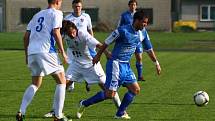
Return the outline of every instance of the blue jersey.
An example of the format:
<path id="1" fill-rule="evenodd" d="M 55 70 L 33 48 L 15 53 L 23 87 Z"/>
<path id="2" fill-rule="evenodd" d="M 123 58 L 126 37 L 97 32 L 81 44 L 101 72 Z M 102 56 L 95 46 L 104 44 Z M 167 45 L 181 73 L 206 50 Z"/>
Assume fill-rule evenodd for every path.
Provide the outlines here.
<path id="1" fill-rule="evenodd" d="M 122 26 L 117 29 L 113 32 L 112 33 L 105 41 L 106 44 L 108 45 L 114 41 L 115 41 L 115 45 L 112 51 L 112 59 L 115 60 L 125 61 L 129 61 L 132 55 L 135 51 L 137 46 L 142 42 L 144 38 L 143 33 L 142 31 L 135 31 L 132 25 L 130 24 L 128 25 Z M 143 43 L 147 49 L 151 49 L 151 44 L 145 43 L 143 42 Z"/>
<path id="2" fill-rule="evenodd" d="M 148 51 L 148 50 L 152 49 L 152 45 L 147 31 L 145 28 L 142 30 L 141 30 L 143 37 L 142 43 L 144 50 Z"/>
<path id="3" fill-rule="evenodd" d="M 123 13 L 122 14 L 119 22 L 119 26 L 121 26 L 131 24 L 133 23 L 133 17 L 134 13 L 129 12 L 131 11 L 127 11 Z"/>

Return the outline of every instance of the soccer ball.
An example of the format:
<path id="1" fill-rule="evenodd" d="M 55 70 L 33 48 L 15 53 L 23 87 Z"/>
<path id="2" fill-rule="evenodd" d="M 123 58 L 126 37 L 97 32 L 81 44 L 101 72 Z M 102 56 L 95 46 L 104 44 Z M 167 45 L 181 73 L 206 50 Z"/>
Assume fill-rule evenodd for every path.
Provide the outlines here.
<path id="1" fill-rule="evenodd" d="M 195 104 L 198 106 L 203 106 L 207 105 L 209 101 L 209 97 L 207 93 L 204 91 L 199 91 L 195 93 L 193 97 L 194 99 Z"/>

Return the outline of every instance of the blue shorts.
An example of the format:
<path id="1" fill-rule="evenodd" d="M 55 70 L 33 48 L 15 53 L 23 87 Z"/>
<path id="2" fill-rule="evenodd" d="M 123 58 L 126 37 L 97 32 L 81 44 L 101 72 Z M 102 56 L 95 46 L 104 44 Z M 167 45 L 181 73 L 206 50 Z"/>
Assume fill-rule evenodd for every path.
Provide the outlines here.
<path id="1" fill-rule="evenodd" d="M 137 47 L 136 48 L 135 53 L 143 53 L 143 48 L 142 43 L 139 43 Z"/>
<path id="2" fill-rule="evenodd" d="M 108 60 L 106 66 L 106 80 L 105 85 L 106 89 L 113 90 L 113 91 L 117 91 L 118 88 L 122 85 L 131 84 L 137 81 L 135 75 L 131 69 L 130 64 L 129 62 L 122 62 L 114 60 Z"/>

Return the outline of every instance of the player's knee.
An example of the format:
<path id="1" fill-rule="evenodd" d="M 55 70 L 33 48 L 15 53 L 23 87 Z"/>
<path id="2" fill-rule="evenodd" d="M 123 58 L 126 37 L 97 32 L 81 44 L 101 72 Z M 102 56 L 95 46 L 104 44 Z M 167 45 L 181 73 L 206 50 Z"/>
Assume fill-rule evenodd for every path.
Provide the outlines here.
<path id="1" fill-rule="evenodd" d="M 138 95 L 140 92 L 140 88 L 137 88 L 132 91 L 135 95 Z"/>
<path id="2" fill-rule="evenodd" d="M 111 91 L 107 90 L 109 91 L 105 91 L 106 98 L 109 99 L 113 99 L 115 95 L 115 92 Z"/>

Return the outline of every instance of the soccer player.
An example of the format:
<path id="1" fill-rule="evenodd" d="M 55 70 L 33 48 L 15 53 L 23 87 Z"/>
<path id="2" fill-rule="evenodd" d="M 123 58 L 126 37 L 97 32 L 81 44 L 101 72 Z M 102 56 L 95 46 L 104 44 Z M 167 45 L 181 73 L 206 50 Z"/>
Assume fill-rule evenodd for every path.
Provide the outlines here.
<path id="1" fill-rule="evenodd" d="M 62 113 L 63 108 L 64 104 L 65 95 L 66 81 L 63 67 L 60 61 L 57 53 L 55 47 L 55 43 L 57 43 L 60 52 L 65 62 L 67 62 L 67 56 L 64 50 L 62 42 L 62 38 L 60 33 L 60 29 L 62 26 L 63 13 L 59 9 L 61 8 L 62 0 L 48 0 L 48 8 L 37 13 L 28 24 L 27 29 L 24 36 L 24 44 L 26 60 L 26 63 L 31 71 L 32 79 L 32 83 L 26 90 L 23 97 L 21 105 L 19 111 L 16 116 L 16 121 L 23 121 L 26 113 L 26 109 L 31 102 L 34 96 L 42 83 L 43 76 L 48 75 L 52 75 L 56 82 L 56 88 L 54 98 L 55 106 L 54 104 L 55 110 L 55 114 L 54 121 L 67 121 L 67 119 Z"/>
<path id="2" fill-rule="evenodd" d="M 148 43 L 144 42 L 144 37 L 142 31 L 145 25 L 145 19 L 144 12 L 142 11 L 137 11 L 134 15 L 133 19 L 134 19 L 132 24 L 130 24 L 123 26 L 119 27 L 114 31 L 112 33 L 105 41 L 101 48 L 98 52 L 96 56 L 94 57 L 93 62 L 95 64 L 99 61 L 102 54 L 109 44 L 114 43 L 115 43 L 114 47 L 112 51 L 112 58 L 107 61 L 106 68 L 106 74 L 105 91 L 101 91 L 99 92 L 95 95 L 85 100 L 81 100 L 79 104 L 79 108 L 77 114 L 81 116 L 82 116 L 83 112 L 84 112 L 85 108 L 89 106 L 113 97 L 115 94 L 117 90 L 121 85 L 125 86 L 128 90 L 125 94 L 121 104 L 116 114 L 115 118 L 130 119 L 130 117 L 129 116 L 125 114 L 125 111 L 136 95 L 140 92 L 140 88 L 138 84 L 135 76 L 132 70 L 131 69 L 129 61 L 130 61 L 132 55 L 135 51 L 136 47 L 142 42 L 144 44 L 144 48 L 148 51 L 148 55 L 149 53 L 151 59 L 155 64 L 158 76 L 161 72 L 161 68 L 150 43 Z"/>
<path id="3" fill-rule="evenodd" d="M 67 23 L 65 29 L 65 35 L 66 35 L 64 39 L 66 42 L 68 47 L 67 49 L 69 60 L 69 66 L 66 72 L 66 79 L 69 81 L 73 81 L 80 82 L 84 80 L 90 85 L 92 84 L 96 84 L 98 83 L 101 88 L 104 89 L 104 85 L 106 78 L 106 76 L 104 72 L 100 63 L 99 61 L 97 64 L 93 65 L 92 61 L 94 56 L 96 55 L 96 53 L 95 49 L 97 48 L 101 48 L 102 44 L 93 37 L 93 36 L 86 32 L 77 29 L 77 28 L 73 22 L 67 21 Z M 118 109 L 121 103 L 121 102 L 117 92 L 113 99 L 113 101 L 115 104 Z M 105 51 L 106 56 L 110 57 L 110 53 L 107 51 Z M 79 118 L 79 115 L 76 116 Z"/>
<path id="4" fill-rule="evenodd" d="M 122 25 L 132 24 L 133 20 L 133 16 L 136 11 L 137 5 L 137 1 L 135 0 L 129 0 L 128 5 L 129 10 L 128 10 L 121 14 L 121 15 L 118 26 L 124 26 Z M 143 49 L 142 44 L 139 44 L 136 49 L 135 53 L 136 61 L 136 67 L 138 75 L 138 81 L 145 81 L 145 80 L 142 74 L 143 67 L 142 58 Z"/>
<path id="5" fill-rule="evenodd" d="M 72 4 L 73 12 L 72 12 L 65 17 L 64 20 L 68 20 L 74 23 L 78 29 L 79 30 L 88 32 L 93 36 L 92 24 L 90 16 L 86 13 L 83 13 L 82 10 L 83 3 L 82 0 L 73 0 Z M 68 85 L 72 85 L 68 88 L 69 91 L 73 91 L 74 89 L 74 84 L 71 80 Z M 90 91 L 90 87 L 87 82 L 86 85 L 86 90 L 89 91 Z"/>

